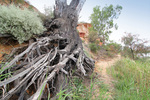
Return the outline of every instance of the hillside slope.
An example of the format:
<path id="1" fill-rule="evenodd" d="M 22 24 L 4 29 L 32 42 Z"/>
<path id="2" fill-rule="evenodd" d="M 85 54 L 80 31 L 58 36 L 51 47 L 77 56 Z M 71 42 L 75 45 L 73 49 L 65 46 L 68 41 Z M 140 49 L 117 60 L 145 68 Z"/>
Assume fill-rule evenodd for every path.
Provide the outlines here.
<path id="1" fill-rule="evenodd" d="M 21 0 L 0 0 L 0 4 L 3 5 L 7 5 L 7 6 L 11 4 L 13 4 L 17 5 L 21 8 L 25 7 L 33 10 L 39 12 L 36 8 L 27 1 Z"/>

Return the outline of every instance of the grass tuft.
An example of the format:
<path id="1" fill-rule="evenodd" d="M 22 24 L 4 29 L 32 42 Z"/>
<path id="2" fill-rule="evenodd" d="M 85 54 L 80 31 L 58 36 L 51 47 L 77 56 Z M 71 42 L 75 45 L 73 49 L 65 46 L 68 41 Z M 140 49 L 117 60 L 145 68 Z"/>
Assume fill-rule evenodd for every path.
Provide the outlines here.
<path id="1" fill-rule="evenodd" d="M 93 79 L 93 77 L 91 77 L 91 80 L 88 86 L 86 85 L 81 81 L 84 81 L 78 78 L 73 78 L 70 87 L 68 87 L 68 90 L 71 90 L 69 93 L 65 94 L 65 93 L 67 90 L 66 88 L 66 90 L 62 90 L 57 94 L 58 98 L 58 100 L 65 100 L 67 98 L 71 98 L 71 100 L 108 100 L 107 96 L 108 94 L 107 95 L 108 88 L 104 83 L 96 79 Z"/>
<path id="2" fill-rule="evenodd" d="M 111 74 L 116 81 L 117 79 L 117 82 L 115 84 L 115 92 L 114 98 L 117 100 L 148 100 L 150 97 L 150 69 L 149 64 L 150 66 L 150 61 L 145 61 L 145 62 L 137 60 L 138 61 L 134 61 L 127 58 L 123 58 L 123 59 L 119 61 L 113 66 L 112 66 L 110 70 Z"/>

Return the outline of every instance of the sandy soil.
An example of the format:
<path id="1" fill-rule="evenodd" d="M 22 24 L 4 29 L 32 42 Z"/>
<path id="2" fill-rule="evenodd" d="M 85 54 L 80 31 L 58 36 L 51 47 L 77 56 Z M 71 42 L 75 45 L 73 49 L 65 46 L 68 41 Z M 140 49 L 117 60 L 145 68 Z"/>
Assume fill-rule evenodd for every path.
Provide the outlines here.
<path id="1" fill-rule="evenodd" d="M 96 66 L 94 72 L 95 72 L 101 77 L 98 77 L 100 81 L 103 81 L 106 86 L 108 86 L 109 91 L 108 91 L 107 95 L 108 94 L 109 99 L 113 99 L 111 94 L 112 94 L 114 87 L 112 82 L 114 81 L 112 77 L 111 76 L 107 74 L 107 69 L 111 67 L 114 63 L 120 59 L 121 59 L 121 57 L 119 54 L 118 56 L 114 57 L 116 58 L 110 59 L 111 58 L 102 60 L 101 59 L 96 62 Z"/>
<path id="2" fill-rule="evenodd" d="M 13 49 L 19 47 L 27 45 L 28 44 L 22 43 L 24 44 L 19 44 L 17 41 L 13 40 L 9 40 L 9 37 L 8 39 L 6 38 L 0 38 L 0 64 L 1 62 L 4 58 L 3 56 L 6 54 L 10 54 Z"/>

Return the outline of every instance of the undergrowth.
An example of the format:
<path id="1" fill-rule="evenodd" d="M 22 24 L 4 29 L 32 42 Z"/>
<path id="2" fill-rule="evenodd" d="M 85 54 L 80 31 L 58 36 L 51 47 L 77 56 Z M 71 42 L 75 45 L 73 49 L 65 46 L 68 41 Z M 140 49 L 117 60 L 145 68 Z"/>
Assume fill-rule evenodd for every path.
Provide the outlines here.
<path id="1" fill-rule="evenodd" d="M 70 88 L 69 86 L 68 89 L 64 90 L 62 90 L 57 94 L 58 98 L 57 100 L 66 100 L 68 98 L 72 100 L 106 100 L 108 99 L 107 96 L 108 87 L 102 82 L 97 80 L 98 79 L 92 79 L 92 77 L 89 85 L 90 86 L 86 86 L 83 82 L 84 81 L 78 78 L 74 78 L 72 81 L 71 86 L 70 84 Z M 67 90 L 70 89 L 71 90 L 70 92 L 65 94 L 65 93 Z"/>
<path id="2" fill-rule="evenodd" d="M 100 46 L 95 43 L 90 43 L 89 46 L 90 50 L 94 53 L 96 53 L 100 48 Z"/>
<path id="3" fill-rule="evenodd" d="M 6 79 L 7 78 L 11 77 L 13 72 L 10 71 L 10 68 L 4 69 L 6 70 L 2 69 L 8 64 L 4 65 L 3 61 L 1 64 L 0 62 L 0 71 L 1 75 L 0 73 L 0 82 Z M 5 87 L 3 88 L 0 87 L 0 95 L 4 93 L 4 92 L 7 88 L 7 86 L 3 86 Z M 6 73 L 1 73 L 2 72 L 4 71 Z"/>
<path id="4" fill-rule="evenodd" d="M 8 64 L 4 65 L 3 63 L 0 63 L 0 73 L 3 71 L 3 72 L 6 71 L 8 73 L 4 73 L 0 74 L 0 82 L 1 81 L 9 77 L 11 77 L 12 73 L 9 69 L 11 68 L 4 69 L 6 70 L 2 69 Z"/>
<path id="5" fill-rule="evenodd" d="M 140 60 L 134 61 L 127 58 L 123 58 L 123 59 L 119 61 L 113 66 L 112 66 L 110 70 L 109 70 L 114 79 L 118 81 L 115 84 L 114 82 L 115 86 L 114 96 L 115 100 L 149 100 L 150 98 L 150 69 L 149 64 L 150 66 L 150 61 L 144 61 L 144 62 Z"/>

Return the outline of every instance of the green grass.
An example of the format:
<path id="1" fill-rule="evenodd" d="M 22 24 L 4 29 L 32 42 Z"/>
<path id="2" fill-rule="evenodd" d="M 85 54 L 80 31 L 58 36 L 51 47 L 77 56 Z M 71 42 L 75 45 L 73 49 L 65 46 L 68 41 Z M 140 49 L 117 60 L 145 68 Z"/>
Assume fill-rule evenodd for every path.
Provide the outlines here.
<path id="1" fill-rule="evenodd" d="M 99 84 L 99 94 L 97 99 L 95 100 L 109 100 L 108 94 L 109 95 L 108 93 L 109 89 L 107 85 L 102 82 L 104 81 L 99 81 L 98 84 L 99 82 L 98 86 Z"/>
<path id="2" fill-rule="evenodd" d="M 127 58 L 123 58 L 123 59 L 119 61 L 113 66 L 111 68 L 109 71 L 115 80 L 117 80 L 117 82 L 113 84 L 115 84 L 114 99 L 117 100 L 149 100 L 150 98 L 150 61 L 134 61 Z"/>
<path id="3" fill-rule="evenodd" d="M 0 63 L 1 64 L 0 73 L 5 71 L 9 71 L 9 72 L 0 74 L 0 81 L 1 81 L 9 77 L 11 77 L 12 72 L 10 72 L 9 70 L 12 66 L 4 70 L 3 68 L 8 64 L 4 65 L 3 63 Z"/>
<path id="4" fill-rule="evenodd" d="M 108 87 L 102 82 L 98 81 L 100 80 L 94 79 L 91 78 L 91 81 L 89 85 L 87 86 L 86 87 L 84 83 L 83 85 L 82 79 L 77 78 L 73 78 L 72 83 L 68 89 L 72 90 L 68 93 L 66 94 L 64 93 L 68 90 L 67 89 L 65 90 L 61 90 L 57 95 L 59 98 L 56 100 L 65 100 L 66 98 L 67 97 L 72 99 L 70 100 L 106 100 L 108 99 L 107 96 L 106 92 L 108 91 Z"/>
<path id="5" fill-rule="evenodd" d="M 0 73 L 0 82 L 6 79 L 7 79 L 7 78 L 12 76 L 12 72 L 9 70 L 11 67 L 6 69 L 2 69 L 8 64 L 4 65 L 4 63 L 0 63 L 1 65 L 0 70 L 1 75 Z M 0 91 L 0 95 L 3 93 L 1 88 Z M 1 73 L 1 72 L 5 72 L 3 71 L 7 71 L 7 73 Z M 6 86 L 9 87 L 9 85 Z"/>
<path id="6" fill-rule="evenodd" d="M 89 90 L 88 89 L 82 82 L 82 80 L 77 78 L 74 78 L 72 81 L 74 82 L 68 87 L 69 88 L 65 90 L 61 90 L 57 95 L 59 98 L 56 100 L 61 100 L 66 99 L 66 96 L 68 96 L 68 98 L 72 98 L 74 100 L 88 100 L 93 97 L 91 97 L 92 92 L 91 94 L 92 90 L 91 91 Z M 70 89 L 71 91 L 70 92 L 66 94 L 65 92 Z M 89 88 L 92 89 L 92 87 Z"/>
<path id="7" fill-rule="evenodd" d="M 84 53 L 87 55 L 85 56 L 92 57 L 92 55 L 90 55 L 90 53 L 86 50 L 84 48 Z"/>
<path id="8" fill-rule="evenodd" d="M 97 53 L 98 50 L 100 50 L 100 46 L 98 44 L 94 43 L 90 43 L 89 46 L 90 50 L 94 53 Z"/>

